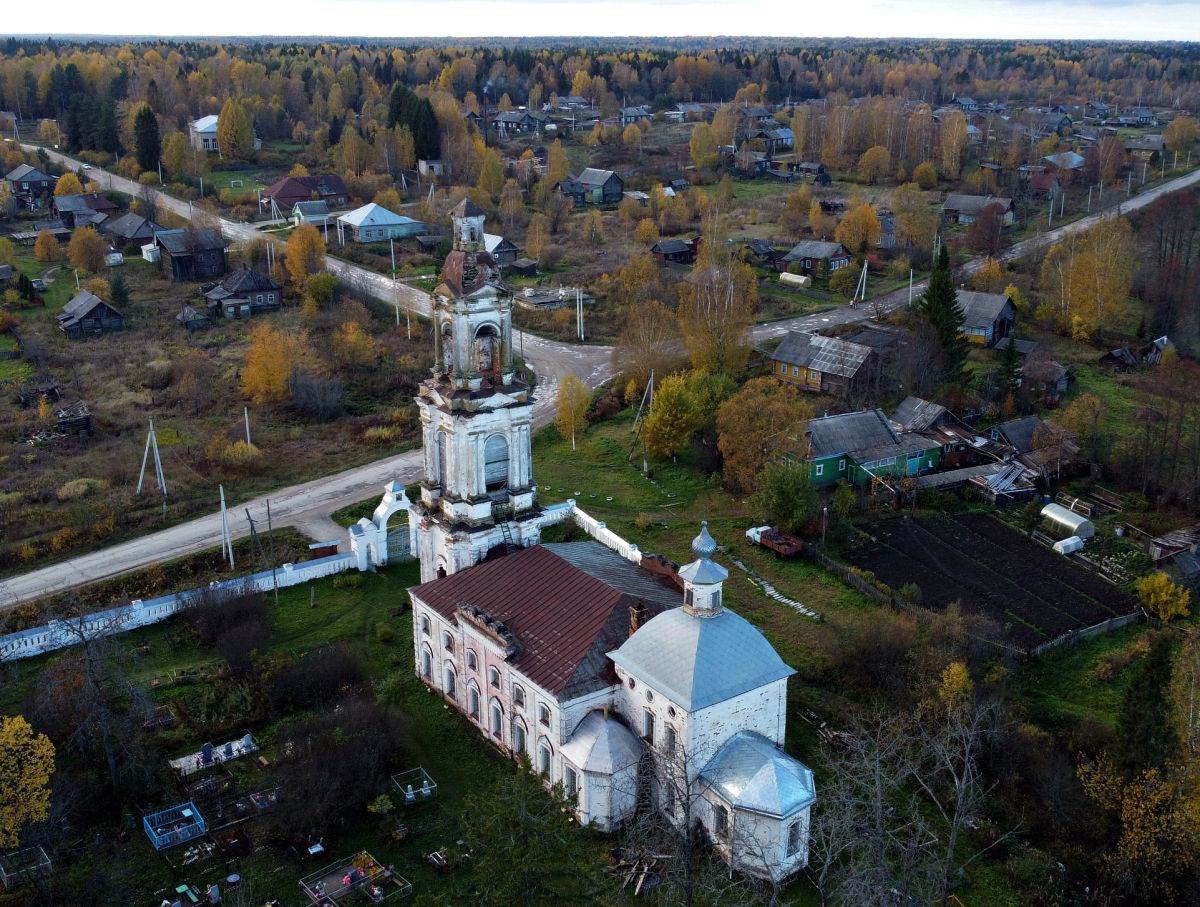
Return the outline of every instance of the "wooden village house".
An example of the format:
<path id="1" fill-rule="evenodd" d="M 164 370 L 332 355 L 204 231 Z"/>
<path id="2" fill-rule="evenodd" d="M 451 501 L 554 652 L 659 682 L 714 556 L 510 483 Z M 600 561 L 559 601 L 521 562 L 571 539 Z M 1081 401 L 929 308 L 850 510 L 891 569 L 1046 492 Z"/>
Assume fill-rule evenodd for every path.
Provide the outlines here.
<path id="1" fill-rule="evenodd" d="M 282 306 L 282 287 L 270 278 L 249 267 L 227 273 L 222 280 L 203 291 L 210 317 L 243 318 L 276 310 Z"/>
<path id="2" fill-rule="evenodd" d="M 175 281 L 204 281 L 221 277 L 226 271 L 225 240 L 218 231 L 211 229 L 188 229 L 159 230 L 154 236 L 154 241 L 160 252 L 160 264 L 165 275 Z"/>
<path id="3" fill-rule="evenodd" d="M 863 399 L 877 383 L 879 375 L 879 358 L 871 348 L 837 338 L 802 332 L 789 332 L 771 357 L 771 372 L 780 380 L 812 392 L 828 394 L 844 399 Z"/>
<path id="4" fill-rule="evenodd" d="M 80 292 L 67 303 L 57 318 L 59 328 L 69 339 L 79 339 L 87 335 L 96 335 L 124 329 L 124 315 L 108 303 L 86 290 Z"/>
<path id="5" fill-rule="evenodd" d="M 1016 310 L 1013 301 L 1003 294 L 986 293 L 973 291 L 959 290 L 956 297 L 964 315 L 961 331 L 969 342 L 991 348 L 1000 340 L 1010 335 L 1015 327 Z"/>

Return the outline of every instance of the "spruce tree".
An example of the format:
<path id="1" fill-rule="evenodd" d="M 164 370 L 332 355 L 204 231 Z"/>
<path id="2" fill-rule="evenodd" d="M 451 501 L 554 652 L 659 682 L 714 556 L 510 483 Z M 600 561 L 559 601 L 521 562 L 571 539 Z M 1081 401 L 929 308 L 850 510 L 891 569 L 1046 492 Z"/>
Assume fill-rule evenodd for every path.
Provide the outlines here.
<path id="1" fill-rule="evenodd" d="M 416 156 L 418 160 L 433 160 L 441 158 L 439 127 L 431 104 L 428 99 L 422 99 L 416 109 L 415 118 L 412 128 Z"/>
<path id="2" fill-rule="evenodd" d="M 1003 394 L 1007 395 L 1011 394 L 1015 396 L 1019 389 L 1021 373 L 1021 366 L 1014 338 L 1009 337 L 1007 346 L 1002 352 L 999 377 L 1000 389 Z"/>
<path id="3" fill-rule="evenodd" d="M 136 116 L 134 126 L 135 150 L 136 157 L 139 167 L 144 171 L 153 171 L 158 168 L 161 156 L 161 140 L 157 119 L 149 105 L 143 105 L 139 110 Z"/>
<path id="4" fill-rule="evenodd" d="M 950 273 L 948 255 L 944 244 L 937 263 L 931 275 L 926 293 L 917 301 L 916 307 L 931 324 L 938 339 L 945 366 L 944 383 L 961 384 L 966 380 L 965 364 L 967 353 L 966 342 L 960 331 L 964 317 Z"/>

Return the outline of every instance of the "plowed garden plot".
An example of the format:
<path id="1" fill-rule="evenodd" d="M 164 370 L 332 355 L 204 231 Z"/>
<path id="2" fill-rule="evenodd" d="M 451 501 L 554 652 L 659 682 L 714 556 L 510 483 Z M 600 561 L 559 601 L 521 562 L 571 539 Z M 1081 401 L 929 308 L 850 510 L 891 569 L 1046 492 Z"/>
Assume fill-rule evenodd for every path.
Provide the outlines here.
<path id="1" fill-rule="evenodd" d="M 867 528 L 873 539 L 847 554 L 846 561 L 875 575 L 879 581 L 896 590 L 911 582 L 920 588 L 924 605 L 939 611 L 957 600 L 966 612 L 988 615 L 1000 626 L 1007 642 L 1025 651 L 1068 633 L 1135 610 L 1136 604 L 1132 597 L 1094 574 L 982 513 L 919 519 L 893 519 Z"/>

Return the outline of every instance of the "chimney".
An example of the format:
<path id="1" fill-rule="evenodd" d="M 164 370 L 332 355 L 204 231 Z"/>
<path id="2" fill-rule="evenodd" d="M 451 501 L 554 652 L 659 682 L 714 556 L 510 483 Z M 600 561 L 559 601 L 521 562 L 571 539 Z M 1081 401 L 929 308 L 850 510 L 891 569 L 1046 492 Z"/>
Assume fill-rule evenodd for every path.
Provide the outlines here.
<path id="1" fill-rule="evenodd" d="M 644 604 L 639 603 L 630 606 L 630 621 L 628 634 L 631 638 L 644 622 L 647 616 L 647 609 Z"/>

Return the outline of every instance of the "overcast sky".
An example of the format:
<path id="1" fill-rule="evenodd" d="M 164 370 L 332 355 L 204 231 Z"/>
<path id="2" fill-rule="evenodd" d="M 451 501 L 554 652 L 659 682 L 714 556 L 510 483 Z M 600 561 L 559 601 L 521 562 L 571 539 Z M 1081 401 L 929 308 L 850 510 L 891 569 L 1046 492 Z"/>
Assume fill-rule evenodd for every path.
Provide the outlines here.
<path id="1" fill-rule="evenodd" d="M 763 35 L 782 36 L 1068 38 L 1200 40 L 1200 0 L 1078 0 L 861 0 L 846 4 L 792 0 L 425 0 L 266 0 L 206 0 L 200 3 L 176 0 L 154 4 L 105 3 L 94 0 L 60 0 L 52 5 L 14 1 L 6 4 L 2 27 L 14 34 L 310 35 L 383 37 L 580 35 L 595 36 Z"/>

